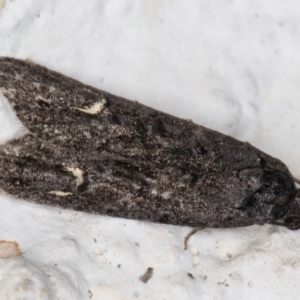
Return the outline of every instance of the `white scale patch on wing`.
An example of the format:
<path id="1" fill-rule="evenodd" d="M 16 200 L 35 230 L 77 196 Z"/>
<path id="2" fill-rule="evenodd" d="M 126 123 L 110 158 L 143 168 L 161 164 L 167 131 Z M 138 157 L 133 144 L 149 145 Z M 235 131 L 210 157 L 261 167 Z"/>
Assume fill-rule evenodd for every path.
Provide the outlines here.
<path id="1" fill-rule="evenodd" d="M 35 100 L 38 101 L 40 100 L 46 102 L 46 103 L 50 103 L 52 101 L 49 101 L 49 100 L 45 98 L 40 95 L 36 95 L 38 96 L 35 96 Z"/>
<path id="2" fill-rule="evenodd" d="M 67 167 L 66 166 L 65 170 L 72 173 L 72 174 L 76 179 L 76 188 L 82 184 L 84 183 L 84 176 L 83 178 L 84 171 L 79 168 Z M 53 195 L 63 197 L 68 196 L 73 194 L 72 192 L 54 191 L 47 192 Z"/>
<path id="3" fill-rule="evenodd" d="M 83 184 L 84 180 L 83 176 L 84 172 L 79 168 L 66 167 L 65 169 L 69 172 L 73 173 L 72 174 L 76 179 L 76 188 L 82 184 Z"/>
<path id="4" fill-rule="evenodd" d="M 66 196 L 74 194 L 70 192 L 56 191 L 49 191 L 51 192 L 47 192 L 50 194 L 63 197 Z"/>
<path id="5" fill-rule="evenodd" d="M 107 102 L 105 98 L 102 98 L 101 101 L 96 103 L 89 108 L 84 109 L 82 108 L 74 107 L 75 109 L 85 113 L 94 115 L 102 112 Z"/>

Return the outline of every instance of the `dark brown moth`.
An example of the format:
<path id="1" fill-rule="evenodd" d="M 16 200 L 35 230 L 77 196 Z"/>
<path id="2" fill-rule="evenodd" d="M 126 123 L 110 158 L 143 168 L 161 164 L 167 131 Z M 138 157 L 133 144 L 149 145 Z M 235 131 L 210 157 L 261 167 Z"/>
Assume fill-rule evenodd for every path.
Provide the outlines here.
<path id="1" fill-rule="evenodd" d="M 2 193 L 36 203 L 92 213 L 169 224 L 205 227 L 234 227 L 268 223 L 282 225 L 292 229 L 300 228 L 300 206 L 294 179 L 285 165 L 281 161 L 266 154 L 247 143 L 243 142 L 196 124 L 188 120 L 184 120 L 83 84 L 77 81 L 35 64 L 3 56 L 0 60 L 0 91 L 8 100 L 17 116 L 28 130 L 21 138 L 12 140 L 0 146 L 0 186 Z"/>

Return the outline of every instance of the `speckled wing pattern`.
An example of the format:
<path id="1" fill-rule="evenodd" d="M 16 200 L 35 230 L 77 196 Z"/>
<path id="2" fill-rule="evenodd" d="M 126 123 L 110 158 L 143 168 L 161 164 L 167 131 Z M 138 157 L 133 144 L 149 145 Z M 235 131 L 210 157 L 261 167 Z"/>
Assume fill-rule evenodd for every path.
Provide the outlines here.
<path id="1" fill-rule="evenodd" d="M 0 61 L 0 91 L 8 100 L 17 116 L 29 131 L 20 138 L 12 140 L 0 146 L 0 188 L 2 192 L 15 197 L 36 203 L 92 213 L 168 224 L 210 227 L 231 227 L 265 223 L 281 217 L 286 213 L 286 207 L 291 200 L 295 187 L 292 177 L 283 163 L 248 144 L 185 120 L 158 111 L 136 102 L 130 101 L 86 85 L 38 65 L 26 61 L 3 57 Z"/>

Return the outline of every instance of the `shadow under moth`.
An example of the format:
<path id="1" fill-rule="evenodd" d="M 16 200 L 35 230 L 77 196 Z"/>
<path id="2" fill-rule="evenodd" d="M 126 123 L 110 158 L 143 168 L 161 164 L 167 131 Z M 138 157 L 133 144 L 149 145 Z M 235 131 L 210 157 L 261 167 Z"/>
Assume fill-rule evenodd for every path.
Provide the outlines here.
<path id="1" fill-rule="evenodd" d="M 26 128 L 26 132 L 21 137 L 11 140 L 0 146 L 0 188 L 2 193 L 31 202 L 91 213 L 138 220 L 196 227 L 213 227 L 226 228 L 268 223 L 286 226 L 291 229 L 299 229 L 300 201 L 293 176 L 282 162 L 262 152 L 249 144 L 185 120 L 181 119 L 89 86 L 33 63 L 3 56 L 0 60 L 0 92 L 6 97 L 17 116 Z"/>

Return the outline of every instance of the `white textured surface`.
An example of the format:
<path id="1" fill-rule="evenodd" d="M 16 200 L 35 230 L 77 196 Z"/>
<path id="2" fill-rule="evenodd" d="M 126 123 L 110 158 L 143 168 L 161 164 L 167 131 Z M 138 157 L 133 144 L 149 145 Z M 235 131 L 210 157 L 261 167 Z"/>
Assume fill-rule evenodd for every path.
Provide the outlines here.
<path id="1" fill-rule="evenodd" d="M 182 1 L 152 0 L 145 1 L 123 0 L 60 1 L 56 0 L 0 0 L 0 55 L 27 58 L 94 86 L 184 118 L 189 118 L 198 123 L 247 141 L 285 162 L 295 176 L 300 177 L 300 84 L 300 7 L 296 0 L 269 0 L 260 1 L 188 0 Z M 190 228 L 153 224 L 46 208 L 1 196 L 0 229 L 0 299 L 103 299 L 107 300 L 126 299 L 229 299 L 298 299 L 300 274 L 300 233 L 273 226 L 254 226 L 246 228 L 221 230 L 207 229 L 199 232 L 190 239 L 188 251 L 183 251 L 183 241 Z M 17 132 L 17 122 L 10 113 L 4 98 L 0 96 L 0 137 L 2 141 Z M 150 266 L 154 269 L 153 277 L 145 284 L 138 279 Z"/>

